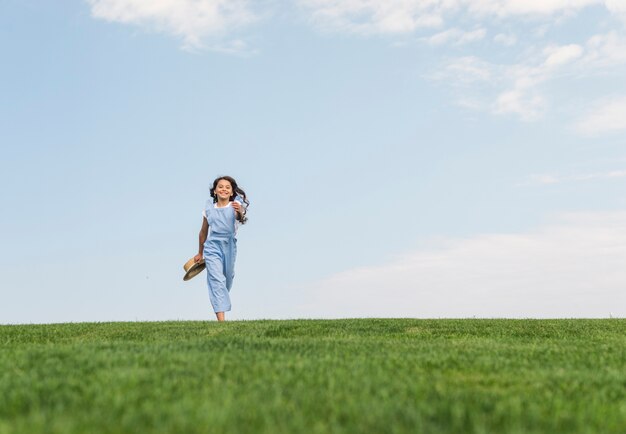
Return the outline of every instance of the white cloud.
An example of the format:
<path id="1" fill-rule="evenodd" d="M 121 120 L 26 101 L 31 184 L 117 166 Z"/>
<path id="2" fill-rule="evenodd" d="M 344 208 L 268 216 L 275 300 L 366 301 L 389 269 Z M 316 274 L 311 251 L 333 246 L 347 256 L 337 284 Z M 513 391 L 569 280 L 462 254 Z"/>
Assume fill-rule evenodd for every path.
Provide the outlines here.
<path id="1" fill-rule="evenodd" d="M 509 88 L 499 93 L 492 108 L 493 112 L 497 114 L 515 114 L 526 120 L 534 120 L 543 114 L 547 106 L 546 99 L 538 88 L 541 84 L 550 80 L 564 67 L 582 56 L 583 48 L 575 43 L 563 46 L 549 46 L 543 49 L 541 57 L 536 58 L 532 57 L 524 63 L 514 65 L 504 68 L 506 78 L 509 82 Z"/>
<path id="2" fill-rule="evenodd" d="M 626 63 L 626 39 L 614 31 L 604 34 L 595 35 L 588 40 L 585 45 L 585 54 L 581 61 L 583 66 L 594 69 L 601 69 L 624 64 Z"/>
<path id="3" fill-rule="evenodd" d="M 451 60 L 435 74 L 427 77 L 436 80 L 445 81 L 449 84 L 464 86 L 474 90 L 477 82 L 481 82 L 487 88 L 483 90 L 484 102 L 475 106 L 489 108 L 492 113 L 499 114 L 514 114 L 525 120 L 533 120 L 542 115 L 546 107 L 546 99 L 539 90 L 539 86 L 543 83 L 550 80 L 565 65 L 581 55 L 582 49 L 577 49 L 573 46 L 557 47 L 552 46 L 545 49 L 540 56 L 534 56 L 522 63 L 511 65 L 502 65 L 494 64 L 473 56 L 466 56 Z"/>
<path id="4" fill-rule="evenodd" d="M 509 88 L 499 93 L 492 108 L 493 112 L 497 114 L 515 114 L 528 121 L 540 117 L 546 109 L 546 99 L 538 89 L 539 85 L 552 79 L 559 69 L 583 55 L 583 48 L 574 44 L 564 46 L 548 46 L 543 51 L 543 57 L 539 64 L 532 65 L 523 63 L 506 68 L 505 73 L 511 83 Z"/>
<path id="5" fill-rule="evenodd" d="M 458 45 L 461 45 L 481 40 L 485 37 L 487 32 L 484 28 L 480 28 L 475 30 L 463 33 L 457 42 Z"/>
<path id="6" fill-rule="evenodd" d="M 550 16 L 556 14 L 570 14 L 584 8 L 592 5 L 603 4 L 603 0 L 465 0 L 460 2 L 466 4 L 469 10 L 474 13 L 482 15 L 494 15 L 499 17 L 520 16 L 529 15 Z"/>
<path id="7" fill-rule="evenodd" d="M 487 110 L 496 115 L 512 115 L 527 121 L 539 119 L 547 112 L 550 102 L 548 93 L 552 81 L 566 77 L 586 77 L 610 73 L 609 68 L 615 68 L 626 64 L 626 40 L 621 31 L 613 30 L 605 34 L 592 36 L 586 42 L 555 44 L 537 48 L 534 41 L 543 39 L 553 25 L 591 6 L 604 7 L 608 13 L 618 17 L 626 17 L 626 1 L 606 0 L 404 0 L 388 2 L 373 0 L 301 0 L 300 4 L 310 10 L 317 24 L 335 30 L 368 34 L 410 33 L 428 27 L 417 23 L 427 16 L 429 25 L 437 26 L 438 31 L 418 39 L 434 46 L 452 45 L 457 47 L 487 37 L 486 25 L 507 28 L 506 20 L 522 25 L 531 22 L 533 27 L 526 31 L 528 38 L 522 43 L 511 33 L 499 33 L 493 39 L 494 43 L 508 47 L 517 45 L 521 51 L 515 63 L 497 64 L 473 54 L 450 60 L 437 67 L 437 71 L 427 76 L 432 79 L 443 81 L 455 89 L 456 105 L 472 109 Z M 460 19 L 478 29 L 468 32 L 448 24 Z M 481 83 L 480 96 L 477 96 L 476 83 Z M 468 90 L 463 94 L 463 85 Z M 527 17 L 533 20 L 519 20 Z"/>
<path id="8" fill-rule="evenodd" d="M 444 65 L 443 69 L 428 76 L 430 79 L 447 81 L 453 84 L 457 83 L 470 84 L 477 82 L 485 82 L 491 79 L 496 69 L 495 65 L 489 63 L 475 56 L 467 56 L 455 59 Z"/>
<path id="9" fill-rule="evenodd" d="M 336 30 L 358 33 L 370 34 L 375 33 L 408 33 L 420 28 L 430 28 L 442 26 L 443 21 L 438 7 L 433 7 L 433 3 L 429 1 L 414 0 L 392 1 L 364 0 L 301 0 L 300 4 L 312 13 L 313 19 L 319 26 Z"/>
<path id="10" fill-rule="evenodd" d="M 499 94 L 491 110 L 496 114 L 517 114 L 522 120 L 529 121 L 535 120 L 540 117 L 545 111 L 545 100 L 540 94 L 528 94 L 521 90 L 517 89 L 513 89 Z"/>
<path id="11" fill-rule="evenodd" d="M 583 52 L 583 48 L 581 46 L 574 44 L 563 46 L 551 46 L 544 49 L 544 52 L 547 56 L 544 65 L 549 68 L 559 67 L 571 62 L 581 56 Z"/>
<path id="12" fill-rule="evenodd" d="M 622 19 L 626 20 L 626 2 L 623 0 L 605 0 L 605 4 L 608 10 L 617 15 Z"/>
<path id="13" fill-rule="evenodd" d="M 553 20 L 554 15 L 563 16 L 572 15 L 587 7 L 595 5 L 604 5 L 609 13 L 624 17 L 626 8 L 620 0 L 400 0 L 390 1 L 368 0 L 300 0 L 300 4 L 312 13 L 315 22 L 321 27 L 341 31 L 372 34 L 399 33 L 410 33 L 419 29 L 443 27 L 446 21 L 455 15 L 462 15 L 478 20 L 495 17 L 504 18 L 526 16 L 532 16 Z"/>
<path id="14" fill-rule="evenodd" d="M 504 46 L 508 46 L 509 47 L 515 45 L 517 42 L 517 38 L 515 35 L 499 33 L 493 38 L 494 42 L 495 42 Z"/>
<path id="15" fill-rule="evenodd" d="M 567 76 L 576 77 L 590 77 L 607 74 L 626 64 L 626 38 L 613 31 L 606 34 L 591 36 L 584 44 L 548 45 L 541 49 L 528 50 L 523 58 L 517 63 L 508 65 L 492 63 L 475 56 L 465 56 L 447 61 L 437 72 L 426 77 L 436 80 L 443 80 L 450 85 L 468 87 L 468 92 L 475 90 L 476 81 L 484 81 L 483 102 L 473 106 L 483 108 L 489 107 L 492 113 L 504 115 L 512 114 L 528 121 L 538 119 L 547 110 L 548 99 L 545 93 L 546 85 L 553 80 Z M 621 100 L 607 103 L 597 108 L 578 123 L 577 130 L 586 134 L 593 134 L 599 130 L 614 130 L 623 129 L 623 112 Z M 468 95 L 461 95 L 459 99 L 468 98 Z"/>
<path id="16" fill-rule="evenodd" d="M 458 39 L 461 33 L 460 29 L 453 28 L 430 36 L 427 40 L 430 45 L 442 45 L 448 43 L 453 39 Z"/>
<path id="17" fill-rule="evenodd" d="M 594 108 L 589 111 L 584 117 L 577 122 L 576 129 L 580 132 L 587 135 L 596 135 L 609 132 L 621 131 L 626 130 L 626 95 L 622 97 L 601 101 L 594 104 Z"/>
<path id="18" fill-rule="evenodd" d="M 626 212 L 606 212 L 602 213 L 579 213 L 562 215 L 552 223 L 526 233 L 508 234 L 487 234 L 464 239 L 452 239 L 438 243 L 433 247 L 425 247 L 385 265 L 353 269 L 335 275 L 302 289 L 306 295 L 298 314 L 305 316 L 343 317 L 591 317 L 626 316 Z M 324 305 L 324 310 L 315 310 L 320 305 Z"/>
<path id="19" fill-rule="evenodd" d="M 91 6 L 91 12 L 93 17 L 109 21 L 135 25 L 153 31 L 163 32 L 182 38 L 184 48 L 192 49 L 205 47 L 208 39 L 212 48 L 228 51 L 240 51 L 245 49 L 245 42 L 238 40 L 224 41 L 224 38 L 235 30 L 243 27 L 257 20 L 258 16 L 253 13 L 247 0 L 87 0 Z"/>
<path id="20" fill-rule="evenodd" d="M 426 38 L 426 41 L 431 45 L 442 45 L 450 43 L 457 45 L 463 45 L 483 39 L 487 33 L 485 29 L 481 28 L 471 31 L 464 31 L 454 28 L 441 32 Z"/>

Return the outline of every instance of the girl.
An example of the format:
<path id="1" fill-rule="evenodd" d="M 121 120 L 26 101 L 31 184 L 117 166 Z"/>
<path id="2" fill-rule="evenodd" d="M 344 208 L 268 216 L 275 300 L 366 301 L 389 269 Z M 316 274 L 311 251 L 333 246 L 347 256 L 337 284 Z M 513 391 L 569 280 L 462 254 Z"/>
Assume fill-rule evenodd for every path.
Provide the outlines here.
<path id="1" fill-rule="evenodd" d="M 232 286 L 236 253 L 236 233 L 238 224 L 244 224 L 247 220 L 246 214 L 249 203 L 244 192 L 231 176 L 221 176 L 214 180 L 210 194 L 212 198 L 207 201 L 204 209 L 202 226 L 199 235 L 199 252 L 193 259 L 197 263 L 204 260 L 206 264 L 207 278 L 209 297 L 218 321 L 225 321 L 224 313 L 231 310 L 229 292 Z"/>

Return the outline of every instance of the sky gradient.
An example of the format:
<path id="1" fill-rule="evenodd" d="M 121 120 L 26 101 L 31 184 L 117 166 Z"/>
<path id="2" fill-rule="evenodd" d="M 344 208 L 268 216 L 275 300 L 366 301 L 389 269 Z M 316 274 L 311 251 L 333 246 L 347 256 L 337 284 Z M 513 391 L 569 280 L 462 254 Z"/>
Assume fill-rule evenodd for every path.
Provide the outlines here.
<path id="1" fill-rule="evenodd" d="M 249 223 L 241 228 L 230 319 L 376 317 L 626 317 L 626 1 L 411 0 L 388 2 L 357 0 L 248 1 L 242 0 L 103 0 L 50 2 L 8 0 L 0 3 L 0 188 L 3 204 L 0 220 L 0 323 L 194 319 L 213 319 L 203 275 L 184 283 L 182 265 L 196 253 L 203 206 L 214 177 L 225 174 L 234 176 L 250 197 Z"/>

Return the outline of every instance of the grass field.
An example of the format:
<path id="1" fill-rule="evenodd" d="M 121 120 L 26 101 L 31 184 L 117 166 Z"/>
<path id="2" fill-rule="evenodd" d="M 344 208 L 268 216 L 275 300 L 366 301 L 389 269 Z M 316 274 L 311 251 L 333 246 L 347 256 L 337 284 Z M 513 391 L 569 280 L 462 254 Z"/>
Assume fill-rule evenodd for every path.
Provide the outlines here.
<path id="1" fill-rule="evenodd" d="M 225 322 L 85 323 L 55 325 L 0 326 L 0 433 L 386 433 L 626 433 L 626 320 L 453 320 L 353 319 Z"/>

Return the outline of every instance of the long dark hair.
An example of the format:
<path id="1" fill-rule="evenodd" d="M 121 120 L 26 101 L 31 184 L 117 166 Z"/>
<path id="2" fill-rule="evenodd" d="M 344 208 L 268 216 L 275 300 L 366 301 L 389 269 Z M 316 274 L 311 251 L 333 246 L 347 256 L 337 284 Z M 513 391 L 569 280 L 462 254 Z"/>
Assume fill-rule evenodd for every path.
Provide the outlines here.
<path id="1" fill-rule="evenodd" d="M 238 186 L 236 180 L 229 176 L 220 176 L 214 180 L 210 193 L 214 203 L 216 203 L 218 199 L 215 193 L 215 191 L 220 180 L 224 180 L 228 181 L 231 185 L 233 193 L 229 199 L 232 202 L 238 194 L 243 200 L 244 204 L 243 209 L 242 216 L 240 220 L 241 224 L 245 224 L 248 219 L 245 215 L 250 202 L 247 198 L 245 191 Z"/>

